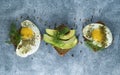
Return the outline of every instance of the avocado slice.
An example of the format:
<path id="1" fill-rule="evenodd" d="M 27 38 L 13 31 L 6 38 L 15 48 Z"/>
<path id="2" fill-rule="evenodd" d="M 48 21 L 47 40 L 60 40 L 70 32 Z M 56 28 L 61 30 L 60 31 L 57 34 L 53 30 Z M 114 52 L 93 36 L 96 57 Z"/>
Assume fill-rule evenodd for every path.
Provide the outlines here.
<path id="1" fill-rule="evenodd" d="M 45 41 L 48 43 L 52 44 L 52 45 L 61 49 L 70 49 L 74 47 L 77 43 L 78 41 L 76 37 L 74 36 L 68 40 L 64 41 L 60 40 L 57 41 L 59 42 L 55 42 L 53 37 L 50 36 L 46 34 L 44 34 L 43 39 Z"/>
<path id="2" fill-rule="evenodd" d="M 70 49 L 74 47 L 74 45 L 75 47 L 78 42 L 77 38 L 74 36 L 73 37 L 66 41 L 62 41 L 66 44 L 60 48 L 63 49 Z"/>
<path id="3" fill-rule="evenodd" d="M 54 36 L 57 32 L 57 30 L 51 29 L 46 29 L 46 33 L 50 35 L 50 36 Z"/>
<path id="4" fill-rule="evenodd" d="M 60 39 L 66 40 L 72 38 L 75 34 L 75 30 L 70 30 L 67 34 L 63 35 L 60 35 Z M 53 36 L 59 31 L 51 29 L 46 29 L 47 34 L 51 35 L 49 36 Z"/>
<path id="5" fill-rule="evenodd" d="M 43 35 L 43 40 L 48 43 L 52 44 L 52 45 L 57 47 L 61 47 L 65 44 L 63 42 L 59 40 L 57 41 L 54 40 L 54 38 L 46 34 Z"/>

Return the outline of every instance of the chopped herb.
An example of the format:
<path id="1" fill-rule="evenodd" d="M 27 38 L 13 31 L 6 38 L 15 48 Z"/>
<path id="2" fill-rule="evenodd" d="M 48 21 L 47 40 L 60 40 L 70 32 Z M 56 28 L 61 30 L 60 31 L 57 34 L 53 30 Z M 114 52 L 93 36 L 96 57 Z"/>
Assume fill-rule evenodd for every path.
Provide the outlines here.
<path id="1" fill-rule="evenodd" d="M 60 36 L 62 36 L 69 32 L 71 30 L 69 28 L 63 25 L 61 25 L 55 29 L 57 30 L 56 34 L 55 32 L 53 37 L 54 39 L 52 40 L 56 43 L 59 43 L 61 47 L 63 44 L 64 43 L 60 40 Z"/>

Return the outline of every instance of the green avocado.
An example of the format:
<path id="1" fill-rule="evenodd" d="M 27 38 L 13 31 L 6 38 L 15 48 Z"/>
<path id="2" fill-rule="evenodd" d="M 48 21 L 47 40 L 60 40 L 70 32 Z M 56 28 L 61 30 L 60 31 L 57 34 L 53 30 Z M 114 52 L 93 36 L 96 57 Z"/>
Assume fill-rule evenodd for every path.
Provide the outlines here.
<path id="1" fill-rule="evenodd" d="M 52 37 L 46 34 L 44 34 L 43 39 L 44 41 L 51 44 L 56 47 L 63 49 L 70 49 L 74 47 L 77 43 L 78 41 L 76 37 L 74 36 L 68 40 L 64 41 L 62 40 L 58 40 L 58 42 L 56 42 L 54 41 L 54 37 Z"/>
<path id="2" fill-rule="evenodd" d="M 60 35 L 60 39 L 66 40 L 72 38 L 75 34 L 75 30 L 70 30 L 67 34 L 63 35 Z M 50 29 L 46 29 L 47 34 L 51 36 L 53 36 L 59 31 L 51 29 Z"/>
<path id="3" fill-rule="evenodd" d="M 44 41 L 57 47 L 61 47 L 65 44 L 59 40 L 58 39 L 56 43 L 55 37 L 54 39 L 53 37 L 46 34 L 45 35 L 44 33 L 43 38 Z"/>

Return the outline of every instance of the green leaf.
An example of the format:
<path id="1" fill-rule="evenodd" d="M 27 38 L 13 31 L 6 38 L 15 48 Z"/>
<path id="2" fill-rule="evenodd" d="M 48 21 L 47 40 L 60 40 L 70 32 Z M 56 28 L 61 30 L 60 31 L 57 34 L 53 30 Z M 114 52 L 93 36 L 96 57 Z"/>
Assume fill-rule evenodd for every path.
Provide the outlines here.
<path id="1" fill-rule="evenodd" d="M 70 30 L 67 26 L 63 25 L 59 25 L 61 26 L 57 27 L 57 29 L 59 33 L 59 35 L 64 35 L 70 31 Z"/>
<path id="2" fill-rule="evenodd" d="M 97 51 L 104 49 L 104 47 L 100 47 L 96 45 L 94 45 L 92 41 L 88 40 L 85 41 L 87 46 L 92 49 L 92 50 Z"/>
<path id="3" fill-rule="evenodd" d="M 16 46 L 19 44 L 21 37 L 18 30 L 17 29 L 16 24 L 12 22 L 11 25 L 9 34 L 10 38 L 10 42 L 14 44 Z"/>

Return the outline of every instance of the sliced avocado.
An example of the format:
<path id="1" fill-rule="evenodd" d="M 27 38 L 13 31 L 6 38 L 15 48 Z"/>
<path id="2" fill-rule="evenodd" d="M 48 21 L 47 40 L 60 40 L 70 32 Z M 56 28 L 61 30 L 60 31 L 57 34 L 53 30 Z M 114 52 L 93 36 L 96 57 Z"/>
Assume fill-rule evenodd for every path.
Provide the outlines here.
<path id="1" fill-rule="evenodd" d="M 61 39 L 65 40 L 68 39 L 72 38 L 75 34 L 75 30 L 70 30 L 69 33 L 65 34 L 66 35 L 61 35 L 60 38 Z"/>
<path id="2" fill-rule="evenodd" d="M 46 34 L 43 35 L 43 40 L 48 43 L 58 47 L 61 47 L 65 44 L 63 42 L 59 40 L 57 42 L 54 40 L 56 39 Z"/>
<path id="3" fill-rule="evenodd" d="M 73 37 L 66 41 L 62 41 L 66 44 L 63 46 L 59 48 L 64 49 L 70 49 L 74 47 L 74 45 L 75 47 L 78 42 L 77 38 L 74 36 Z"/>
<path id="4" fill-rule="evenodd" d="M 55 42 L 53 37 L 50 36 L 46 34 L 45 33 L 43 38 L 45 42 L 46 40 L 46 42 L 51 44 L 56 47 L 63 49 L 70 49 L 74 47 L 77 43 L 78 42 L 76 37 L 74 36 L 68 40 L 66 41 L 58 40 L 58 42 Z"/>
<path id="5" fill-rule="evenodd" d="M 75 34 L 75 30 L 70 30 L 67 34 L 63 35 L 60 35 L 60 39 L 66 40 L 72 38 Z M 51 29 L 46 29 L 47 34 L 51 35 L 49 36 L 53 36 L 59 31 Z"/>
<path id="6" fill-rule="evenodd" d="M 46 33 L 50 35 L 51 36 L 55 35 L 57 32 L 57 30 L 51 29 L 46 29 Z"/>

